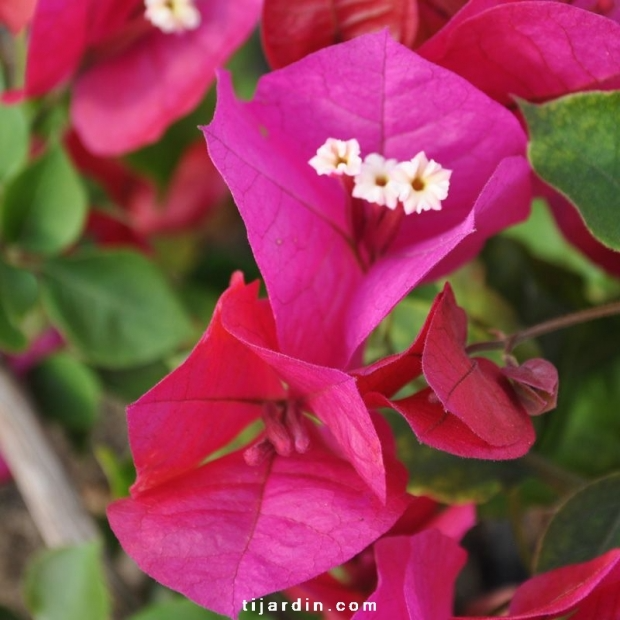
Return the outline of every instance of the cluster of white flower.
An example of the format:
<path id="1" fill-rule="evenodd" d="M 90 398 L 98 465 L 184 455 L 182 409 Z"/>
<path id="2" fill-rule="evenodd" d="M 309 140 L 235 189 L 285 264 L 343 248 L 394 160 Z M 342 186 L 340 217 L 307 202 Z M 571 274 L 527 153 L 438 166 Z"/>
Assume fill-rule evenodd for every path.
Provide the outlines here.
<path id="1" fill-rule="evenodd" d="M 165 33 L 179 33 L 189 30 L 195 29 L 200 25 L 201 17 L 199 10 L 195 7 L 194 0 L 145 0 L 145 18 Z"/>
<path id="2" fill-rule="evenodd" d="M 356 139 L 344 141 L 329 137 L 309 162 L 319 175 L 339 176 L 344 175 L 354 177 L 353 196 L 394 210 L 401 201 L 405 213 L 409 214 L 432 210 L 441 210 L 441 201 L 447 199 L 452 171 L 445 169 L 433 159 L 429 160 L 422 150 L 409 161 L 399 162 L 395 159 L 388 159 L 377 153 L 371 153 L 362 160 L 360 154 L 360 145 Z"/>

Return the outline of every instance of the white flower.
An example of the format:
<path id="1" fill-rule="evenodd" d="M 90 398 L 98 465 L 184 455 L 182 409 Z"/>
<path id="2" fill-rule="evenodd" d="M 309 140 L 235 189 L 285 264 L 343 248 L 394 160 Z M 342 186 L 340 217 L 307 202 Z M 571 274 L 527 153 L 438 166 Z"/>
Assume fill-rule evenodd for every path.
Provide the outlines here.
<path id="1" fill-rule="evenodd" d="M 360 145 L 356 139 L 345 141 L 332 138 L 328 138 L 324 144 L 317 150 L 317 154 L 307 162 L 316 170 L 319 175 L 339 175 L 355 176 L 360 170 L 362 163 L 360 156 Z"/>
<path id="2" fill-rule="evenodd" d="M 165 33 L 178 33 L 195 29 L 200 25 L 201 17 L 199 10 L 195 7 L 194 0 L 145 0 L 145 17 L 155 26 Z"/>
<path id="3" fill-rule="evenodd" d="M 398 163 L 396 159 L 385 159 L 381 154 L 371 153 L 365 158 L 360 171 L 354 178 L 353 196 L 382 206 L 386 206 L 390 209 L 395 209 L 398 203 L 400 188 L 394 182 L 393 175 Z"/>
<path id="4" fill-rule="evenodd" d="M 399 163 L 393 174 L 394 183 L 399 187 L 399 198 L 402 202 L 405 213 L 409 214 L 432 210 L 442 210 L 441 201 L 447 198 L 450 184 L 451 170 L 444 169 L 441 165 L 433 160 L 428 160 L 423 150 L 409 161 Z"/>

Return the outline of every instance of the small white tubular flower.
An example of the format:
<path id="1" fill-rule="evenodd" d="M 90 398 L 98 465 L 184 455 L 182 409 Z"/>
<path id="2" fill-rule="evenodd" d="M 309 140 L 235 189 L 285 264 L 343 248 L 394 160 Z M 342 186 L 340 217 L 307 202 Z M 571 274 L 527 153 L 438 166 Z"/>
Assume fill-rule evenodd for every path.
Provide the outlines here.
<path id="1" fill-rule="evenodd" d="M 395 209 L 398 203 L 400 188 L 394 181 L 393 175 L 398 163 L 396 159 L 385 159 L 381 154 L 371 153 L 365 158 L 360 171 L 354 178 L 353 196 L 381 206 L 386 206 L 390 209 Z"/>
<path id="2" fill-rule="evenodd" d="M 201 17 L 199 10 L 195 7 L 194 0 L 145 0 L 145 17 L 155 26 L 165 33 L 180 33 L 189 30 L 194 30 L 200 25 Z"/>
<path id="3" fill-rule="evenodd" d="M 431 210 L 442 210 L 441 201 L 447 198 L 450 184 L 451 170 L 444 169 L 441 165 L 433 160 L 428 160 L 425 154 L 422 150 L 410 161 L 399 163 L 393 175 L 394 183 L 399 187 L 399 198 L 402 202 L 405 214 L 418 213 Z"/>
<path id="4" fill-rule="evenodd" d="M 360 155 L 360 146 L 357 140 L 353 139 L 345 141 L 332 138 L 328 138 L 324 144 L 317 150 L 317 154 L 307 162 L 316 170 L 319 175 L 339 175 L 355 176 L 360 170 L 362 162 Z"/>

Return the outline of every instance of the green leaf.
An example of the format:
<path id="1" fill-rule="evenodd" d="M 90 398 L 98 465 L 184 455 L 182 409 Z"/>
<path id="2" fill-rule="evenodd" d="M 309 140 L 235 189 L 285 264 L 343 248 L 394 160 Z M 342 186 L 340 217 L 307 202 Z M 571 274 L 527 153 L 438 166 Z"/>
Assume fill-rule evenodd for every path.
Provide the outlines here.
<path id="1" fill-rule="evenodd" d="M 46 551 L 33 560 L 26 573 L 24 592 L 26 604 L 34 620 L 106 620 L 110 617 L 110 602 L 100 558 L 100 545 L 97 541 L 76 546 Z"/>
<path id="2" fill-rule="evenodd" d="M 6 263 L 0 257 L 0 347 L 11 352 L 16 352 L 26 348 L 27 340 L 18 325 L 26 313 L 34 304 L 37 298 L 38 292 L 36 279 L 34 275 L 28 271 L 14 267 Z"/>
<path id="3" fill-rule="evenodd" d="M 505 488 L 520 481 L 528 472 L 519 460 L 494 462 L 472 459 L 461 458 L 417 443 L 404 419 L 390 414 L 388 418 L 392 427 L 396 429 L 398 452 L 399 457 L 409 471 L 409 481 L 408 490 L 414 494 L 427 495 L 445 503 L 486 502 Z"/>
<path id="4" fill-rule="evenodd" d="M 69 160 L 60 147 L 51 147 L 48 152 L 27 168 L 8 185 L 1 215 L 2 236 L 7 243 L 12 244 L 25 251 L 47 255 L 58 253 L 76 241 L 82 231 L 87 211 L 86 195 L 79 179 Z"/>
<path id="5" fill-rule="evenodd" d="M 29 138 L 28 125 L 27 121 L 22 109 L 17 106 L 12 106 L 0 105 L 0 182 L 3 181 L 13 174 L 18 171 L 25 161 L 28 153 L 28 142 Z"/>
<path id="6" fill-rule="evenodd" d="M 614 548 L 620 547 L 620 473 L 616 473 L 590 484 L 570 497 L 553 517 L 543 538 L 536 562 L 536 572 L 543 572 L 570 564 L 588 561 Z"/>
<path id="7" fill-rule="evenodd" d="M 102 389 L 97 375 L 89 368 L 67 353 L 58 353 L 45 359 L 29 373 L 28 379 L 32 394 L 37 402 L 41 411 L 50 418 L 59 422 L 69 431 L 81 433 L 88 431 L 94 424 L 97 418 L 102 394 Z"/>
<path id="8" fill-rule="evenodd" d="M 520 102 L 520 106 L 528 125 L 530 135 L 529 158 L 536 172 L 546 181 L 563 193 L 579 210 L 588 228 L 597 239 L 612 249 L 620 250 L 620 148 L 620 91 L 581 93 L 567 96 L 543 105 L 536 105 Z"/>
<path id="9" fill-rule="evenodd" d="M 113 251 L 90 251 L 49 261 L 43 267 L 42 275 L 43 299 L 50 318 L 71 344 L 75 346 L 88 362 L 108 368 L 125 368 L 152 362 L 171 352 L 193 335 L 193 330 L 186 312 L 157 268 L 142 255 L 126 250 Z"/>
<path id="10" fill-rule="evenodd" d="M 130 457 L 122 460 L 112 450 L 106 446 L 100 445 L 95 450 L 95 455 L 99 464 L 105 475 L 108 482 L 113 499 L 123 498 L 129 496 L 129 489 L 136 477 L 136 472 L 135 467 Z"/>
<path id="11" fill-rule="evenodd" d="M 620 360 L 616 359 L 612 362 L 606 362 L 593 372 L 577 378 L 574 385 L 567 385 L 564 389 L 567 394 L 561 394 L 561 423 L 554 430 L 555 445 L 548 449 L 559 464 L 573 471 L 594 478 L 620 468 L 620 418 L 617 413 L 620 409 Z M 605 338 L 602 333 L 594 337 L 591 342 Z"/>
<path id="12" fill-rule="evenodd" d="M 127 402 L 135 401 L 157 383 L 176 366 L 169 365 L 161 360 L 144 366 L 140 366 L 119 370 L 100 370 L 99 375 L 107 390 Z"/>

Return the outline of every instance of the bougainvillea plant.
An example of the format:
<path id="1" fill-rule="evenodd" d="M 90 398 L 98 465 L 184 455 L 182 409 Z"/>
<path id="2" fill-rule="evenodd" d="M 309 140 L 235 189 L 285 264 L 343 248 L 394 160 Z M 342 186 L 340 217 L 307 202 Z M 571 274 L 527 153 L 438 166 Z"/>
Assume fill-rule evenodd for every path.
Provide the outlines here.
<path id="1" fill-rule="evenodd" d="M 620 499 L 620 300 L 620 157 L 620 8 L 616 0 L 236 0 L 37 0 L 0 0 L 0 522 L 0 617 L 42 620 L 212 620 L 216 618 L 286 620 L 491 620 L 618 620 Z"/>

